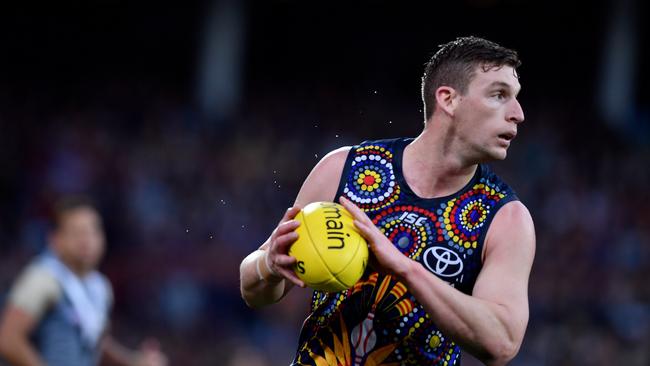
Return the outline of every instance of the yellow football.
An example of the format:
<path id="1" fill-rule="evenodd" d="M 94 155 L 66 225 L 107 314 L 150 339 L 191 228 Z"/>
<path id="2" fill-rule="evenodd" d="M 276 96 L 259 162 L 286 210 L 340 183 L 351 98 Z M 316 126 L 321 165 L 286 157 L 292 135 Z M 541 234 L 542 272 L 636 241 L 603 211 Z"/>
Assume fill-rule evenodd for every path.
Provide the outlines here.
<path id="1" fill-rule="evenodd" d="M 361 277 L 365 270 L 368 259 L 368 250 L 367 243 L 353 223 L 353 217 L 343 206 L 330 202 L 315 202 L 307 205 L 299 212 L 295 218 L 300 224 L 296 231 L 300 237 L 290 246 L 289 255 L 298 259 L 294 269 L 298 277 L 308 286 L 314 289 L 329 292 L 338 292 L 352 287 Z"/>

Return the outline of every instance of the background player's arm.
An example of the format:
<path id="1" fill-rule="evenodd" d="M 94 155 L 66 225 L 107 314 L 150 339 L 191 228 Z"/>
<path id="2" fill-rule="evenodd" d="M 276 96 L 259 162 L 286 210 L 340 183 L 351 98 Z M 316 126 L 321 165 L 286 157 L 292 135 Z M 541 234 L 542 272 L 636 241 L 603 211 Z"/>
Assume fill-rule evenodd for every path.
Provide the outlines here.
<path id="1" fill-rule="evenodd" d="M 523 339 L 528 320 L 528 279 L 534 255 L 535 241 L 533 222 L 527 209 L 518 201 L 508 203 L 498 211 L 490 226 L 485 242 L 485 257 L 483 267 L 475 284 L 471 297 L 455 289 L 419 264 L 405 256 L 380 232 L 363 212 L 347 200 L 342 200 L 345 207 L 355 215 L 355 223 L 367 238 L 379 270 L 392 274 L 404 282 L 416 299 L 421 303 L 436 325 L 462 347 L 489 365 L 503 365 L 516 355 Z"/>
<path id="2" fill-rule="evenodd" d="M 135 366 L 166 366 L 168 363 L 167 358 L 160 350 L 159 342 L 155 339 L 146 339 L 142 344 L 139 349 L 131 349 L 125 346 L 112 336 L 111 331 L 110 319 L 106 325 L 100 341 L 100 347 L 102 359 L 102 365 Z M 106 279 L 107 292 L 109 308 L 112 308 L 114 299 L 113 290 L 110 282 Z"/>
<path id="3" fill-rule="evenodd" d="M 166 356 L 160 351 L 160 347 L 157 341 L 153 340 L 145 340 L 139 350 L 133 350 L 124 346 L 114 338 L 107 332 L 101 341 L 102 356 L 110 365 L 129 366 L 164 366 L 168 364 Z"/>
<path id="4" fill-rule="evenodd" d="M 313 169 L 304 182 L 298 194 L 293 207 L 288 210 L 274 231 L 260 248 L 246 257 L 242 262 L 240 268 L 240 286 L 242 297 L 249 306 L 257 307 L 277 302 L 295 285 L 304 287 L 303 283 L 297 277 L 292 269 L 296 259 L 287 255 L 290 245 L 297 239 L 297 235 L 294 231 L 298 226 L 297 222 L 293 219 L 300 209 L 311 202 L 320 201 L 333 201 L 350 147 L 344 147 L 328 153 Z M 265 279 L 261 280 L 260 275 Z"/>
<path id="5" fill-rule="evenodd" d="M 30 341 L 30 335 L 45 313 L 61 294 L 60 289 L 55 279 L 47 274 L 32 267 L 27 269 L 17 280 L 10 294 L 0 322 L 0 355 L 12 365 L 19 366 L 39 366 L 44 364 L 37 350 Z"/>
<path id="6" fill-rule="evenodd" d="M 29 340 L 29 335 L 35 326 L 37 322 L 32 315 L 21 309 L 9 303 L 3 313 L 2 320 L 0 324 L 0 355 L 14 366 L 45 366 L 38 353 Z"/>

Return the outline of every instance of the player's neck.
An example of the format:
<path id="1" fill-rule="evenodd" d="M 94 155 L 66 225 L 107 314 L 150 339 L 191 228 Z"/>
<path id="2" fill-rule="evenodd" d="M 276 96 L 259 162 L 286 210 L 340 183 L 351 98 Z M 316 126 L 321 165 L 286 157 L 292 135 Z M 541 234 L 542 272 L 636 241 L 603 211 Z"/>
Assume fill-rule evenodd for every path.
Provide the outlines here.
<path id="1" fill-rule="evenodd" d="M 58 257 L 61 262 L 73 273 L 78 277 L 80 278 L 84 278 L 90 271 L 82 266 L 76 263 L 69 258 L 66 257 L 58 253 Z"/>
<path id="2" fill-rule="evenodd" d="M 445 143 L 445 137 L 438 131 L 432 131 L 426 128 L 419 136 L 404 149 L 402 167 L 404 178 L 411 189 L 419 196 L 424 198 L 441 197 L 455 193 L 464 187 L 472 178 L 477 168 L 477 164 L 464 161 L 461 156 Z"/>

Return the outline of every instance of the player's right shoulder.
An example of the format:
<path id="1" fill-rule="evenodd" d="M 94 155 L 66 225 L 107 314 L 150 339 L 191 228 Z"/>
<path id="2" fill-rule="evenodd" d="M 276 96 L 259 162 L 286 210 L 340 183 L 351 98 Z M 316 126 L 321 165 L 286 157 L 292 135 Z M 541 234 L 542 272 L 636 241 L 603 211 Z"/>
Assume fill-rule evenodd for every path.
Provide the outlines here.
<path id="1" fill-rule="evenodd" d="M 58 282 L 56 278 L 52 272 L 38 263 L 32 263 L 25 267 L 18 277 L 16 281 L 16 285 L 28 285 L 34 283 L 40 283 L 44 284 L 49 287 L 59 287 Z"/>
<path id="2" fill-rule="evenodd" d="M 324 156 L 314 168 L 314 169 L 318 168 L 324 172 L 342 172 L 345 163 L 348 155 L 352 147 L 350 146 L 345 146 L 330 152 Z"/>
<path id="3" fill-rule="evenodd" d="M 48 306 L 57 301 L 62 295 L 62 290 L 60 285 L 52 273 L 38 264 L 33 263 L 27 266 L 16 279 L 9 295 L 9 301 L 14 305 L 26 311 L 34 316 L 40 316 Z"/>
<path id="4" fill-rule="evenodd" d="M 304 182 L 296 199 L 296 205 L 304 206 L 309 203 L 319 201 L 334 201 L 336 192 L 343 172 L 348 155 L 352 147 L 350 146 L 344 146 L 328 153 L 316 164 Z"/>

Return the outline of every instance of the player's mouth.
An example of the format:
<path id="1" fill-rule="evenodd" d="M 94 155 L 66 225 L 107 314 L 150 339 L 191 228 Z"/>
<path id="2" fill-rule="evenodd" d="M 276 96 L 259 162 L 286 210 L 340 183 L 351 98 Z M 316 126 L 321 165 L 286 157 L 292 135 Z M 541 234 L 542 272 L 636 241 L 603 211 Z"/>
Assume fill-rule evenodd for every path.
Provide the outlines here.
<path id="1" fill-rule="evenodd" d="M 508 144 L 515 138 L 517 133 L 515 131 L 511 131 L 509 132 L 503 133 L 498 135 L 498 138 L 508 143 Z"/>

